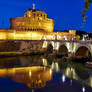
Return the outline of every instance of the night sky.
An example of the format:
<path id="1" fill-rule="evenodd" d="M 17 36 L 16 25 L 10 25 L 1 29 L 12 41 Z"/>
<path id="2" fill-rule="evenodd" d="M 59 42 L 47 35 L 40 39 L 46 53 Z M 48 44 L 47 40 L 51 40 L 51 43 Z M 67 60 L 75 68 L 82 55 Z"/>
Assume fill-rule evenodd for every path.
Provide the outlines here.
<path id="1" fill-rule="evenodd" d="M 87 32 L 92 32 L 92 4 L 91 4 L 87 13 L 86 12 L 87 17 L 86 20 L 86 24 L 83 24 L 83 20 L 81 14 L 82 9 L 83 11 L 84 5 L 84 0 L 35 0 L 36 5 L 36 9 L 43 10 L 48 14 L 48 18 L 51 18 L 55 20 L 55 29 L 58 30 L 63 30 L 68 29 L 66 30 L 72 29 L 83 30 Z M 26 13 L 27 8 L 32 8 L 32 0 L 0 0 L 0 28 L 9 28 L 10 26 L 10 18 L 13 17 L 20 17 L 24 16 L 25 11 Z"/>

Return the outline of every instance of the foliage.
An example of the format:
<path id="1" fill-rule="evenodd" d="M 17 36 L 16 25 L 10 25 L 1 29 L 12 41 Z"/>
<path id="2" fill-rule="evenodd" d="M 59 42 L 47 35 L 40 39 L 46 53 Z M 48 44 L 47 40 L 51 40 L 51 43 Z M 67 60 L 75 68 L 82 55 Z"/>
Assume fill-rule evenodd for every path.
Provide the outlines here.
<path id="1" fill-rule="evenodd" d="M 92 33 L 89 33 L 89 38 L 91 38 L 92 40 Z"/>

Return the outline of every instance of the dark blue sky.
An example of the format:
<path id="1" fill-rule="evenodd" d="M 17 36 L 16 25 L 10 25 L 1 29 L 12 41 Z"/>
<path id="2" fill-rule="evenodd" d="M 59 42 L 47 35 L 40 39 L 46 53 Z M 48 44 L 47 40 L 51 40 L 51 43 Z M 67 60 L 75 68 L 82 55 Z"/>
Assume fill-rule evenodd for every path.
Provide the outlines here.
<path id="1" fill-rule="evenodd" d="M 60 30 L 69 29 L 76 29 L 85 30 L 87 32 L 92 32 L 92 5 L 90 5 L 90 7 L 87 13 L 85 14 L 87 15 L 86 24 L 83 25 L 82 21 L 84 20 L 82 20 L 81 11 L 83 10 L 84 6 L 84 0 L 35 0 L 36 6 L 36 8 L 41 10 L 45 10 L 48 15 L 49 18 L 53 18 L 55 21 L 55 29 Z M 19 17 L 24 16 L 24 14 L 27 9 L 28 8 L 32 8 L 32 0 L 0 0 L 0 28 L 9 28 L 10 24 L 10 18 L 13 17 Z M 73 25 L 73 28 L 72 27 Z"/>

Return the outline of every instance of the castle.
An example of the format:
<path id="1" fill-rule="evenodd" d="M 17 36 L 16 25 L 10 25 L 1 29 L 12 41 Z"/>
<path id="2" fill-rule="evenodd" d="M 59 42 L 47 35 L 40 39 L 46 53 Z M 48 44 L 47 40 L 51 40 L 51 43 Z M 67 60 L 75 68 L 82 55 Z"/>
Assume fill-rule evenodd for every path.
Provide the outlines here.
<path id="1" fill-rule="evenodd" d="M 76 35 L 76 30 L 69 30 L 69 32 L 54 32 L 54 20 L 52 19 L 47 18 L 47 13 L 46 15 L 45 11 L 41 11 L 34 8 L 36 7 L 33 7 L 33 9 L 28 9 L 24 15 L 24 17 L 20 17 L 12 18 L 10 20 L 10 29 L 0 29 L 0 40 L 56 40 L 54 39 L 61 40 L 70 40 L 74 39 L 76 40 L 81 39 L 79 38 L 81 37 Z"/>

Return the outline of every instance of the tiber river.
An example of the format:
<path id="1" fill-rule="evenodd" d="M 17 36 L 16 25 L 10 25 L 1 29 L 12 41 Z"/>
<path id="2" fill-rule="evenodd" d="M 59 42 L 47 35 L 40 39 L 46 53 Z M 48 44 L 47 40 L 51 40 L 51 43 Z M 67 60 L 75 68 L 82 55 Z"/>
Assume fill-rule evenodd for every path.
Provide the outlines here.
<path id="1" fill-rule="evenodd" d="M 0 61 L 0 92 L 92 92 L 92 71 L 91 69 L 87 69 L 83 64 L 72 62 L 67 62 L 61 61 L 63 60 L 59 58 L 59 59 L 52 57 L 55 59 L 50 58 L 46 58 L 42 56 L 27 56 L 25 57 L 19 57 L 1 58 Z"/>

